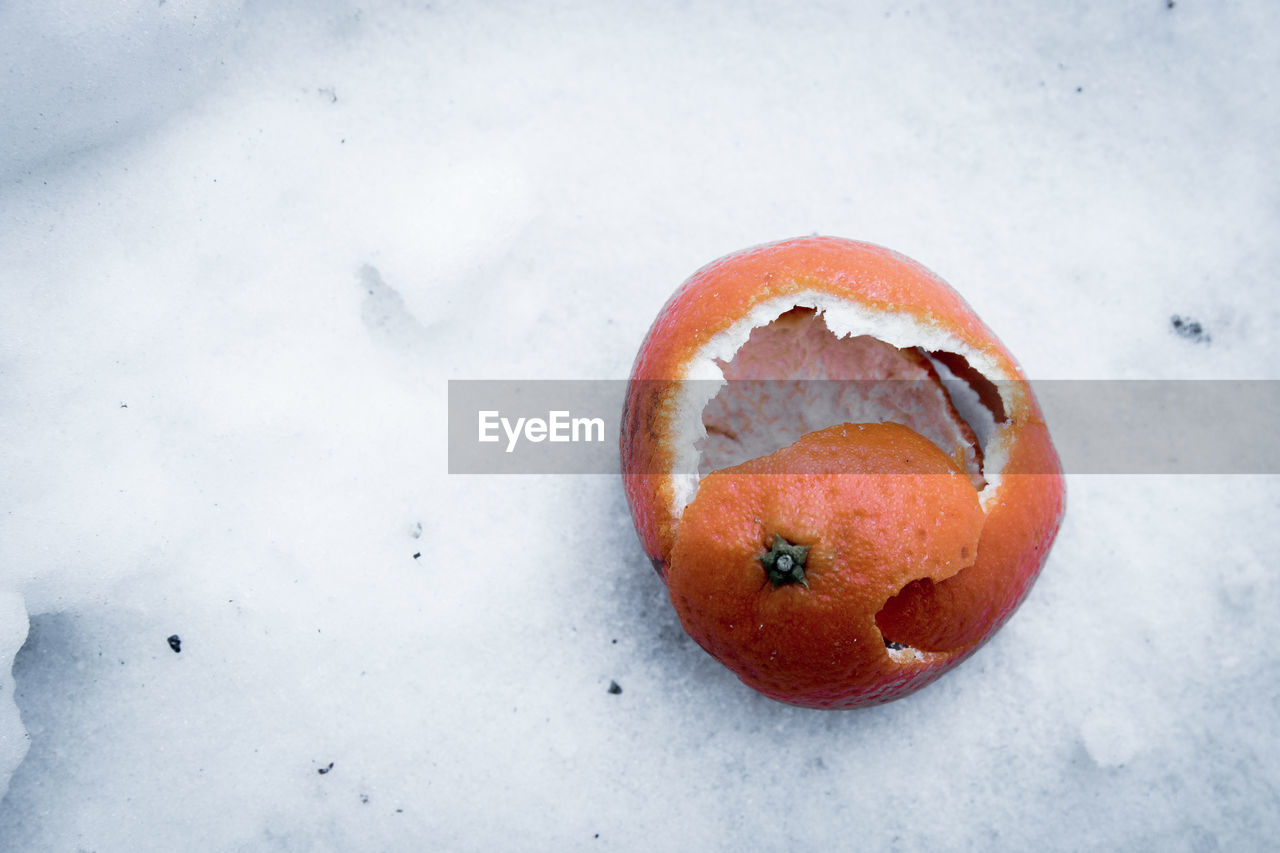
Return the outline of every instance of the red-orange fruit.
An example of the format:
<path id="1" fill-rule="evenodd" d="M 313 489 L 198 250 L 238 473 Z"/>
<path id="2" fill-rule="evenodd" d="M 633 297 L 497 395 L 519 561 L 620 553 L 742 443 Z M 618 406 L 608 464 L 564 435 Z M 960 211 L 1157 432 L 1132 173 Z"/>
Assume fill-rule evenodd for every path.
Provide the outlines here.
<path id="1" fill-rule="evenodd" d="M 986 642 L 1024 598 L 1047 557 L 1065 508 L 1060 465 L 1035 398 L 1012 356 L 951 288 L 919 264 L 884 248 L 848 240 L 815 236 L 762 246 L 720 259 L 694 274 L 663 307 L 637 355 L 623 413 L 621 448 L 624 482 L 636 528 L 688 633 L 750 686 L 775 699 L 809 707 L 850 708 L 899 698 L 940 676 Z"/>

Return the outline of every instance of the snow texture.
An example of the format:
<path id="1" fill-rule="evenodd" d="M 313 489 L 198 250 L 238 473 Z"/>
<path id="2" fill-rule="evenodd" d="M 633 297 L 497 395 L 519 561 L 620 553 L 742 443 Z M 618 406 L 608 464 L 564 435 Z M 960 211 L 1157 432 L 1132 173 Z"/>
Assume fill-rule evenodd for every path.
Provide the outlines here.
<path id="1" fill-rule="evenodd" d="M 687 639 L 636 541 L 617 477 L 448 477 L 445 466 L 448 378 L 624 378 L 647 326 L 671 291 L 704 262 L 749 245 L 814 232 L 872 240 L 920 260 L 959 289 L 1035 378 L 1275 378 L 1280 211 L 1280 7 L 1266 0 L 1093 2 L 652 4 L 21 0 L 0 5 L 0 611 L 0 850 L 647 850 L 652 849 L 1261 850 L 1280 835 L 1280 658 L 1273 632 L 1280 606 L 1280 483 L 1268 476 L 1072 476 L 1067 521 L 1039 585 L 1003 632 L 961 668 L 907 700 L 856 713 L 802 711 L 756 696 Z"/>

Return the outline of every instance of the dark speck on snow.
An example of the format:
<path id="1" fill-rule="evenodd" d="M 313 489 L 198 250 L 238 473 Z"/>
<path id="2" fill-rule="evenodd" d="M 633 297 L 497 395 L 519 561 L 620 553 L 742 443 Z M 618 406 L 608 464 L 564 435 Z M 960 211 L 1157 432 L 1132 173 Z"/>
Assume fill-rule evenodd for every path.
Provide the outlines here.
<path id="1" fill-rule="evenodd" d="M 1174 314 L 1171 318 L 1171 327 L 1178 335 L 1193 341 L 1208 343 L 1211 339 L 1209 335 L 1200 322 Z"/>

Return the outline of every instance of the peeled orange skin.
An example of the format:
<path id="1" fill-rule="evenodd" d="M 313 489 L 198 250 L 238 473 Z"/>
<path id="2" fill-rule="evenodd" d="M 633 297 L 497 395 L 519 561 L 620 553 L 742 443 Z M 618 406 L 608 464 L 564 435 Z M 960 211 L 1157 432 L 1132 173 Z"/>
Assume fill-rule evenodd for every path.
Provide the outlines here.
<path id="1" fill-rule="evenodd" d="M 961 351 L 971 364 L 980 361 L 989 380 L 1019 380 L 1025 377 L 1009 352 L 946 283 L 918 263 L 879 246 L 831 237 L 812 237 L 759 246 L 721 259 L 696 272 L 668 301 L 653 324 L 637 356 L 623 411 L 621 450 L 624 485 L 639 538 L 661 577 L 670 583 L 669 567 L 681 533 L 682 513 L 675 478 L 678 388 L 708 344 L 760 306 L 818 294 L 872 316 L 906 319 L 953 343 L 943 349 Z M 860 675 L 836 691 L 797 686 L 768 687 L 743 679 L 777 700 L 815 707 L 854 707 L 887 701 L 912 692 L 958 664 L 991 636 L 1021 603 L 1042 567 L 1061 522 L 1065 501 L 1060 465 L 1036 401 L 1026 384 L 1016 384 L 1003 401 L 1001 438 L 1004 454 L 998 481 L 983 491 L 984 518 L 974 564 L 942 580 L 919 575 L 869 614 L 883 637 L 911 648 L 904 655 L 882 647 L 858 664 Z M 730 653 L 712 652 L 732 668 Z M 868 597 L 857 606 L 865 610 L 878 604 Z"/>
<path id="2" fill-rule="evenodd" d="M 769 696 L 797 704 L 835 708 L 875 701 L 882 693 L 900 690 L 924 674 L 920 667 L 903 667 L 889 655 L 875 617 L 888 599 L 917 577 L 948 578 L 974 563 L 984 519 L 975 488 L 936 445 L 903 425 L 884 423 L 835 426 L 806 435 L 781 451 L 709 474 L 683 515 L 667 578 L 671 599 L 687 633 L 752 687 Z M 809 547 L 804 567 L 805 582 L 772 586 L 759 557 L 775 536 Z"/>

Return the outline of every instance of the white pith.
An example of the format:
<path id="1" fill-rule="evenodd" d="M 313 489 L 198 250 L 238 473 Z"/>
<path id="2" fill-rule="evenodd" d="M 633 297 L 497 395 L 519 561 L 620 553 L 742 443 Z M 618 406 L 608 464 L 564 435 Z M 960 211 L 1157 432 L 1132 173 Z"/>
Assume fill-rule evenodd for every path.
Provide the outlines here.
<path id="1" fill-rule="evenodd" d="M 985 510 L 997 499 L 1001 473 L 1007 460 L 1011 426 L 1026 405 L 1017 383 L 1005 381 L 1015 379 L 985 352 L 972 348 L 942 326 L 925 322 L 908 313 L 872 312 L 857 304 L 815 291 L 797 294 L 761 303 L 734 325 L 710 339 L 686 365 L 684 381 L 680 383 L 666 415 L 671 419 L 674 457 L 670 474 L 673 490 L 673 515 L 677 520 L 695 496 L 699 482 L 700 441 L 707 436 L 702 413 L 726 381 L 720 362 L 729 362 L 744 345 L 754 329 L 768 325 L 795 307 L 815 309 L 830 332 L 839 338 L 867 335 L 902 349 L 917 347 L 927 352 L 947 352 L 962 356 L 975 371 L 996 384 L 1008 417 L 1003 424 L 995 423 L 965 383 L 950 378 L 944 367 L 939 372 L 958 409 L 978 435 L 984 452 L 983 472 L 986 482 L 979 492 L 979 501 Z M 988 416 L 986 424 L 980 421 L 984 411 Z"/>

